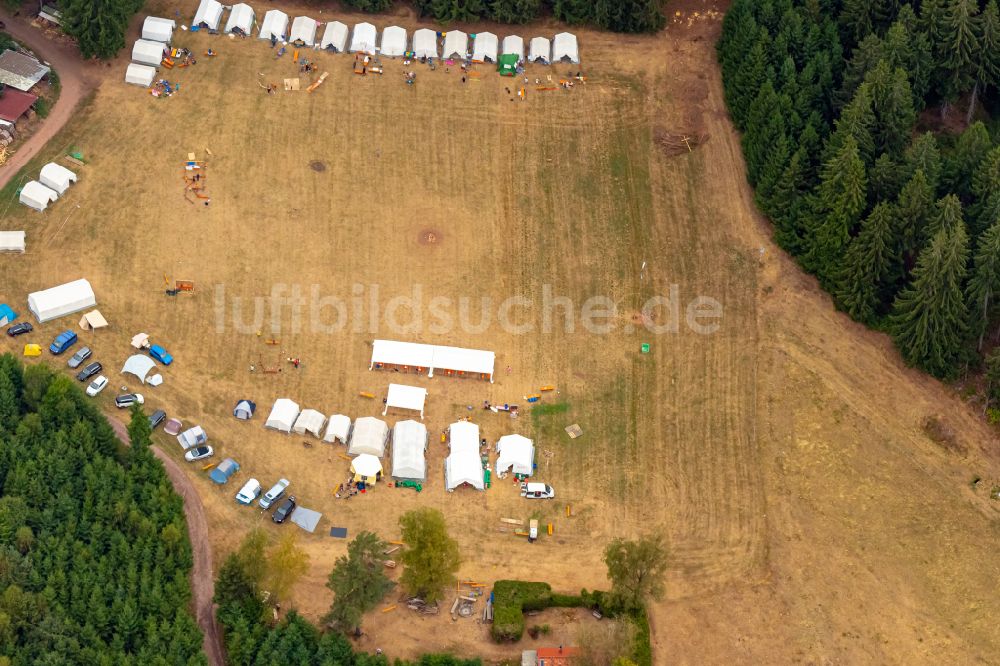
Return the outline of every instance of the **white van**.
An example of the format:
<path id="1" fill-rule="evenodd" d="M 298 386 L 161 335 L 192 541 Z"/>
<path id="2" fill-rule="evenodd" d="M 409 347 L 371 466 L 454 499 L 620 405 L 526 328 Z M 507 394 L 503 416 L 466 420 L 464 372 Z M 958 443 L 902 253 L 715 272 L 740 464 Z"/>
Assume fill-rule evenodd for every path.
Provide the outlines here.
<path id="1" fill-rule="evenodd" d="M 290 483 L 287 479 L 282 478 L 266 493 L 260 498 L 259 503 L 260 507 L 265 509 L 269 508 L 272 504 L 282 496 Z"/>
<path id="2" fill-rule="evenodd" d="M 236 501 L 242 504 L 247 505 L 251 504 L 260 494 L 262 489 L 260 483 L 255 479 L 251 477 L 244 485 L 236 495 Z"/>
<path id="3" fill-rule="evenodd" d="M 527 498 L 532 498 L 551 499 L 555 497 L 554 489 L 549 485 L 541 483 L 528 483 L 522 482 L 521 487 L 520 496 Z"/>

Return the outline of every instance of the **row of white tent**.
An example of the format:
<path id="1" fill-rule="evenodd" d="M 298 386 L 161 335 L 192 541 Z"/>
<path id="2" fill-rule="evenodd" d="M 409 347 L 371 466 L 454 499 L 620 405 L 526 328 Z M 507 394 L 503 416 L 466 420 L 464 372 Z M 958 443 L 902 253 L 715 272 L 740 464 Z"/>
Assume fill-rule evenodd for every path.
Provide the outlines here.
<path id="1" fill-rule="evenodd" d="M 50 203 L 54 202 L 68 190 L 71 184 L 77 182 L 77 175 L 68 169 L 51 161 L 42 167 L 37 181 L 31 180 L 22 187 L 19 197 L 20 203 L 39 211 L 44 211 Z"/>

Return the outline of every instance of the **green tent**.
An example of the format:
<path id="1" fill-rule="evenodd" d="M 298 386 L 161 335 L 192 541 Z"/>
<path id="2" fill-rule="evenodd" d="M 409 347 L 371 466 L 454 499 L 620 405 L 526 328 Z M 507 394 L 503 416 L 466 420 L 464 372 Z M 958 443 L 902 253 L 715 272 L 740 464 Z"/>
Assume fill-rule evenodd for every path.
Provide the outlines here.
<path id="1" fill-rule="evenodd" d="M 518 62 L 518 55 L 513 53 L 511 54 L 503 54 L 499 56 L 498 63 L 498 70 L 501 76 L 515 76 Z"/>

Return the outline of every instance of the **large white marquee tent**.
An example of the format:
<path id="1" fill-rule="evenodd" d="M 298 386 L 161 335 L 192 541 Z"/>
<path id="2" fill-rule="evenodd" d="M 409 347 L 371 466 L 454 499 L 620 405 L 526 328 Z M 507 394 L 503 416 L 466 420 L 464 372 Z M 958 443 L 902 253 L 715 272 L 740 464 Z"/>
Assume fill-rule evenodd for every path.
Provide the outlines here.
<path id="1" fill-rule="evenodd" d="M 415 480 L 422 481 L 426 479 L 426 461 L 425 456 L 428 440 L 427 430 L 424 424 L 411 420 L 397 422 L 393 428 L 392 445 L 392 477 L 398 480 Z"/>
<path id="2" fill-rule="evenodd" d="M 222 4 L 216 0 L 202 0 L 192 22 L 192 26 L 203 26 L 211 30 L 218 30 L 224 9 Z"/>
<path id="3" fill-rule="evenodd" d="M 281 432 L 290 433 L 298 416 L 300 410 L 298 404 L 289 399 L 283 398 L 279 398 L 275 402 L 269 415 L 265 423 L 265 428 L 277 430 Z"/>
<path id="4" fill-rule="evenodd" d="M 148 87 L 150 86 L 155 78 L 157 71 L 155 67 L 134 63 L 130 63 L 127 68 L 125 79 L 126 83 Z"/>
<path id="5" fill-rule="evenodd" d="M 389 408 L 394 408 L 405 409 L 419 412 L 421 419 L 424 419 L 424 406 L 427 393 L 426 389 L 419 387 L 397 384 L 389 384 L 383 416 L 385 416 Z"/>
<path id="6" fill-rule="evenodd" d="M 540 62 L 543 64 L 550 64 L 551 60 L 551 44 L 549 39 L 542 37 L 536 37 L 531 39 L 529 47 L 529 54 L 528 58 L 529 62 Z"/>
<path id="7" fill-rule="evenodd" d="M 476 34 L 474 41 L 472 60 L 475 62 L 482 62 L 496 63 L 497 59 L 498 45 L 498 39 L 496 35 L 490 32 L 481 32 Z"/>
<path id="8" fill-rule="evenodd" d="M 467 57 L 468 51 L 468 35 L 464 32 L 457 30 L 450 30 L 445 34 L 444 45 L 442 56 L 444 58 L 453 58 L 463 59 Z"/>
<path id="9" fill-rule="evenodd" d="M 366 22 L 355 25 L 349 50 L 352 52 L 358 52 L 370 55 L 375 55 L 377 43 L 377 32 L 375 26 Z"/>
<path id="10" fill-rule="evenodd" d="M 145 384 L 148 373 L 155 367 L 155 363 L 152 358 L 144 354 L 135 354 L 128 358 L 121 371 L 122 374 L 131 374 L 138 378 L 141 383 Z"/>
<path id="11" fill-rule="evenodd" d="M 28 297 L 28 307 L 35 316 L 39 323 L 42 323 L 95 306 L 96 298 L 89 282 L 85 278 L 74 281 L 45 290 L 31 293 Z"/>
<path id="12" fill-rule="evenodd" d="M 289 41 L 295 45 L 312 47 L 315 43 L 317 28 L 317 21 L 306 16 L 300 16 L 293 19 Z"/>
<path id="13" fill-rule="evenodd" d="M 0 252 L 18 252 L 23 253 L 25 250 L 25 231 L 0 231 Z"/>
<path id="14" fill-rule="evenodd" d="M 534 448 L 532 440 L 518 434 L 502 436 L 497 442 L 496 449 L 499 455 L 496 464 L 497 475 L 501 474 L 509 470 L 515 474 L 529 476 L 533 474 L 534 458 Z"/>
<path id="15" fill-rule="evenodd" d="M 447 373 L 472 374 L 487 375 L 492 383 L 496 353 L 488 351 L 385 340 L 374 340 L 370 368 L 392 366 L 407 369 L 427 369 L 429 377 L 433 377 L 435 370 L 443 370 Z"/>
<path id="16" fill-rule="evenodd" d="M 39 211 L 45 211 L 49 203 L 55 202 L 58 198 L 58 194 L 54 191 L 37 181 L 30 181 L 22 187 L 19 199 L 20 203 Z"/>
<path id="17" fill-rule="evenodd" d="M 508 35 L 503 39 L 502 44 L 501 53 L 506 55 L 511 54 L 517 54 L 519 62 L 523 62 L 525 57 L 524 46 L 524 41 L 522 37 L 515 35 Z"/>
<path id="18" fill-rule="evenodd" d="M 268 11 L 265 15 L 260 27 L 259 38 L 267 40 L 273 39 L 278 40 L 284 40 L 288 29 L 288 15 L 279 10 L 274 9 Z"/>
<path id="19" fill-rule="evenodd" d="M 251 32 L 255 21 L 255 13 L 252 7 L 245 3 L 240 3 L 233 5 L 224 30 L 227 33 L 238 32 L 248 36 Z"/>
<path id="20" fill-rule="evenodd" d="M 308 432 L 318 438 L 321 437 L 322 430 L 326 420 L 325 415 L 318 411 L 313 409 L 304 409 L 298 416 L 293 426 L 293 432 L 300 435 L 304 435 Z"/>
<path id="21" fill-rule="evenodd" d="M 385 422 L 374 417 L 361 417 L 356 420 L 351 434 L 348 455 L 369 454 L 381 458 L 384 454 L 389 432 L 388 426 Z"/>
<path id="22" fill-rule="evenodd" d="M 338 441 L 346 445 L 350 434 L 351 426 L 351 421 L 348 416 L 340 414 L 330 415 L 323 439 L 324 442 L 333 443 Z"/>
<path id="23" fill-rule="evenodd" d="M 40 172 L 39 181 L 44 185 L 55 191 L 61 196 L 64 194 L 71 184 L 77 182 L 77 175 L 68 169 L 54 162 L 50 162 L 42 167 Z"/>
<path id="24" fill-rule="evenodd" d="M 326 49 L 330 49 L 336 52 L 343 52 L 346 46 L 349 31 L 347 25 L 339 21 L 334 21 L 326 24 L 321 43 L 321 48 Z"/>
<path id="25" fill-rule="evenodd" d="M 162 42 L 140 39 L 135 42 L 132 52 L 132 59 L 135 63 L 153 66 L 158 66 L 161 62 L 163 57 L 165 46 Z"/>
<path id="26" fill-rule="evenodd" d="M 432 30 L 424 28 L 415 31 L 413 37 L 412 49 L 416 58 L 438 58 L 438 49 L 436 33 Z"/>
<path id="27" fill-rule="evenodd" d="M 397 26 L 391 26 L 383 29 L 380 51 L 383 56 L 396 57 L 404 55 L 407 49 L 407 34 L 404 28 Z"/>
<path id="28" fill-rule="evenodd" d="M 449 492 L 453 491 L 462 484 L 467 484 L 479 490 L 485 490 L 483 469 L 479 452 L 479 427 L 471 422 L 461 421 L 451 424 L 450 429 L 450 453 L 445 462 L 446 487 Z"/>
<path id="29" fill-rule="evenodd" d="M 173 20 L 150 16 L 144 20 L 141 35 L 141 39 L 161 42 L 169 45 L 172 38 L 172 34 L 177 22 Z"/>
<path id="30" fill-rule="evenodd" d="M 575 64 L 580 63 L 577 39 L 575 35 L 566 32 L 555 35 L 553 43 L 553 47 L 552 62 L 567 62 Z"/>

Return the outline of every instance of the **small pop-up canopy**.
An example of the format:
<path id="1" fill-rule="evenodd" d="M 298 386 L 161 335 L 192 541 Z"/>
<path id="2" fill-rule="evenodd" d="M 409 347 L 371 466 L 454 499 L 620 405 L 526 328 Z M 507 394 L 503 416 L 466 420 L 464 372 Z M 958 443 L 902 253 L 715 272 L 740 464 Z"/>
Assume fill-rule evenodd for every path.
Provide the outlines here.
<path id="1" fill-rule="evenodd" d="M 368 485 L 372 485 L 381 479 L 383 470 L 381 462 L 378 457 L 368 454 L 360 454 L 351 462 L 351 471 L 355 482 L 362 482 Z"/>
<path id="2" fill-rule="evenodd" d="M 438 58 L 438 50 L 436 34 L 434 31 L 425 28 L 416 30 L 413 36 L 413 51 L 416 58 Z"/>
<path id="3" fill-rule="evenodd" d="M 350 47 L 350 52 L 359 52 L 371 55 L 375 55 L 377 42 L 377 32 L 375 26 L 369 23 L 364 22 L 355 25 Z"/>
<path id="4" fill-rule="evenodd" d="M 463 59 L 467 57 L 468 49 L 468 35 L 464 32 L 457 30 L 450 30 L 445 34 L 444 46 L 442 54 L 442 58 L 454 58 Z"/>
<path id="5" fill-rule="evenodd" d="M 389 431 L 387 423 L 374 417 L 361 417 L 356 420 L 351 434 L 348 454 L 353 456 L 365 453 L 379 457 L 384 456 Z"/>
<path id="6" fill-rule="evenodd" d="M 25 250 L 25 231 L 2 231 L 0 234 L 0 252 L 18 252 L 23 253 Z"/>
<path id="7" fill-rule="evenodd" d="M 240 466 L 233 458 L 225 458 L 210 474 L 211 480 L 217 484 L 225 484 L 234 473 L 239 470 Z"/>
<path id="8" fill-rule="evenodd" d="M 531 440 L 521 435 L 515 434 L 503 436 L 499 439 L 496 446 L 498 454 L 496 468 L 498 475 L 508 470 L 518 475 L 529 476 L 533 473 L 534 459 L 534 446 Z"/>
<path id="9" fill-rule="evenodd" d="M 300 410 L 298 404 L 289 399 L 279 398 L 275 402 L 269 415 L 265 423 L 265 428 L 272 429 L 287 433 L 290 433 Z"/>
<path id="10" fill-rule="evenodd" d="M 55 191 L 62 196 L 69 187 L 71 183 L 77 182 L 77 175 L 68 169 L 56 163 L 50 162 L 42 167 L 40 172 L 39 181 L 44 185 Z"/>
<path id="11" fill-rule="evenodd" d="M 233 5 L 224 30 L 227 33 L 233 33 L 249 35 L 253 27 L 255 20 L 255 13 L 253 9 L 250 5 L 243 3 Z"/>
<path id="12" fill-rule="evenodd" d="M 256 406 L 254 402 L 249 400 L 241 400 L 236 405 L 233 412 L 235 418 L 239 420 L 250 420 L 255 412 Z"/>
<path id="13" fill-rule="evenodd" d="M 223 11 L 223 5 L 216 0 L 202 0 L 192 22 L 192 26 L 200 26 L 205 27 L 211 30 L 218 30 L 220 24 Z"/>
<path id="14" fill-rule="evenodd" d="M 207 434 L 202 426 L 195 426 L 177 435 L 177 438 L 183 449 L 187 450 L 200 445 L 204 444 L 208 441 Z"/>
<path id="15" fill-rule="evenodd" d="M 58 195 L 56 192 L 37 181 L 30 181 L 22 187 L 19 199 L 20 203 L 39 211 L 43 211 L 47 208 L 48 204 L 57 201 Z"/>
<path id="16" fill-rule="evenodd" d="M 284 40 L 288 26 L 288 15 L 278 10 L 274 9 L 268 11 L 265 15 L 260 28 L 259 38 L 269 40 L 273 38 L 277 40 Z"/>
<path id="17" fill-rule="evenodd" d="M 160 42 L 140 39 L 135 42 L 132 52 L 132 60 L 136 63 L 157 67 L 161 62 L 163 57 L 165 45 Z"/>
<path id="18" fill-rule="evenodd" d="M 121 371 L 122 374 L 131 374 L 137 377 L 144 385 L 147 374 L 155 367 L 155 363 L 150 356 L 142 354 L 136 354 L 129 357 L 126 362 Z"/>
<path id="19" fill-rule="evenodd" d="M 313 409 L 304 409 L 298 416 L 293 426 L 293 430 L 296 434 L 303 435 L 307 432 L 320 439 L 326 419 L 324 415 L 318 411 Z"/>
<path id="20" fill-rule="evenodd" d="M 17 315 L 11 307 L 7 304 L 0 304 L 0 326 L 5 326 L 11 323 L 17 319 Z"/>
<path id="21" fill-rule="evenodd" d="M 107 327 L 108 323 L 106 319 L 99 310 L 96 309 L 84 314 L 79 322 L 79 326 L 84 330 L 96 330 Z"/>
<path id="22" fill-rule="evenodd" d="M 475 62 L 486 63 L 484 62 L 494 63 L 497 61 L 498 47 L 498 39 L 496 35 L 490 32 L 480 32 L 475 35 L 472 59 Z"/>
<path id="23" fill-rule="evenodd" d="M 555 35 L 553 43 L 553 54 L 552 58 L 553 62 L 567 62 L 577 64 L 580 62 L 576 35 L 566 32 Z"/>
<path id="24" fill-rule="evenodd" d="M 389 384 L 388 391 L 383 416 L 387 414 L 388 409 L 392 407 L 417 411 L 423 420 L 424 415 L 423 411 L 427 393 L 426 389 L 418 387 L 396 384 Z"/>
<path id="25" fill-rule="evenodd" d="M 151 85 L 156 75 L 156 68 L 151 66 L 132 63 L 128 65 L 125 79 L 126 83 L 148 87 Z"/>
<path id="26" fill-rule="evenodd" d="M 522 37 L 515 35 L 507 35 L 502 42 L 501 53 L 505 55 L 513 54 L 517 56 L 517 62 L 523 62 L 525 53 L 524 52 L 524 42 Z"/>
<path id="27" fill-rule="evenodd" d="M 390 26 L 383 30 L 380 50 L 382 55 L 393 57 L 404 55 L 407 49 L 407 39 L 406 30 L 398 26 Z"/>
<path id="28" fill-rule="evenodd" d="M 479 452 L 479 427 L 471 422 L 461 421 L 452 424 L 449 429 L 450 433 L 450 453 L 445 463 L 446 487 L 449 492 L 453 491 L 462 484 L 467 484 L 479 490 L 485 490 L 483 469 Z"/>
<path id="29" fill-rule="evenodd" d="M 536 37 L 531 39 L 529 49 L 529 54 L 528 58 L 529 62 L 539 62 L 543 64 L 550 64 L 551 60 L 551 45 L 549 39 L 542 37 Z"/>
<path id="30" fill-rule="evenodd" d="M 323 438 L 323 442 L 333 443 L 338 441 L 346 445 L 350 434 L 351 426 L 351 421 L 349 417 L 341 414 L 331 415 L 328 421 L 326 431 Z"/>
<path id="31" fill-rule="evenodd" d="M 28 297 L 29 310 L 34 314 L 39 323 L 42 323 L 95 306 L 96 298 L 89 282 L 84 278 L 42 291 L 30 293 Z"/>
<path id="32" fill-rule="evenodd" d="M 317 21 L 306 16 L 298 16 L 293 21 L 289 41 L 298 46 L 307 46 L 311 47 L 315 44 L 315 40 L 317 29 Z"/>
<path id="33" fill-rule="evenodd" d="M 426 479 L 426 464 L 425 455 L 428 439 L 426 425 L 412 420 L 407 420 L 396 423 L 393 429 L 392 446 L 392 476 L 398 480 L 413 480 L 422 481 Z"/>
<path id="34" fill-rule="evenodd" d="M 349 29 L 344 23 L 337 21 L 333 21 L 326 25 L 321 42 L 321 48 L 325 49 L 329 49 L 336 52 L 342 52 L 345 50 Z"/>
<path id="35" fill-rule="evenodd" d="M 169 44 L 171 40 L 173 31 L 176 26 L 175 21 L 168 19 L 149 16 L 144 21 L 141 34 L 141 38 L 145 40 L 156 41 Z"/>

